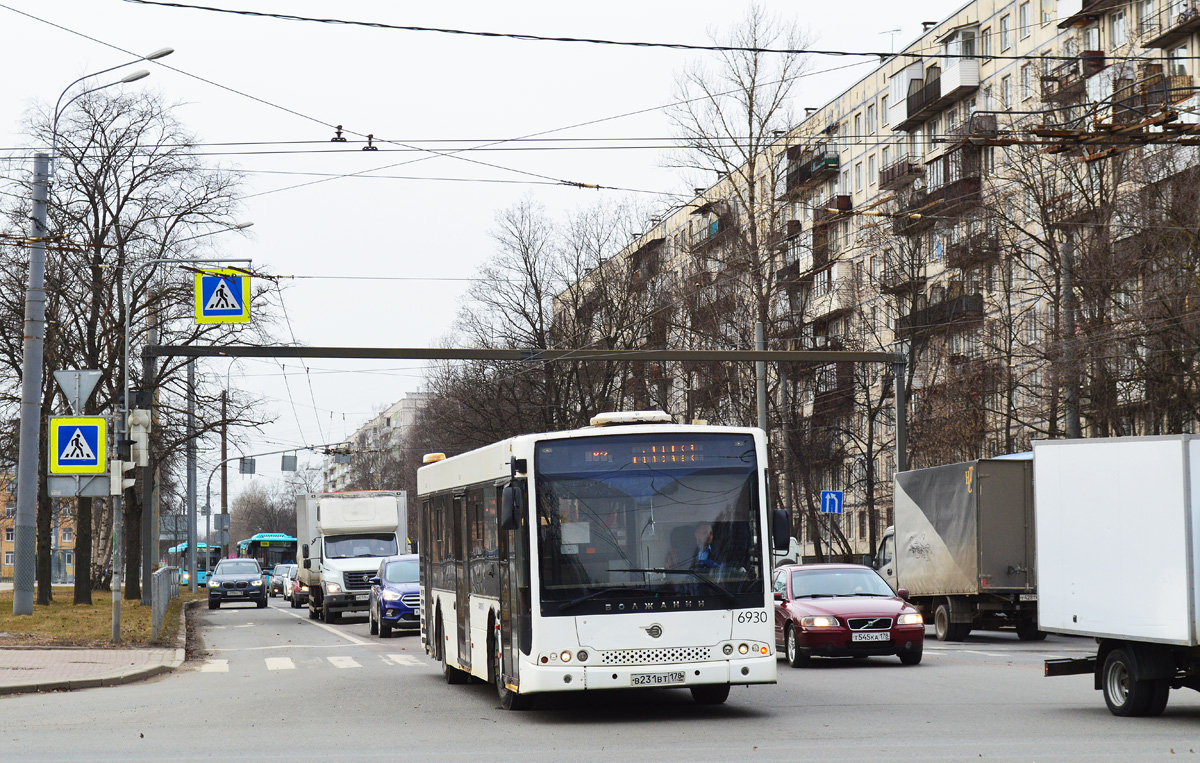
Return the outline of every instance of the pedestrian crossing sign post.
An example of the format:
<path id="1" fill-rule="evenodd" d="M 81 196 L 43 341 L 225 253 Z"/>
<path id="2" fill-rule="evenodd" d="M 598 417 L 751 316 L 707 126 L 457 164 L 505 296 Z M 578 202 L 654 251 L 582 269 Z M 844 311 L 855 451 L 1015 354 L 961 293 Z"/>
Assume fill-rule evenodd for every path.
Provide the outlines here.
<path id="1" fill-rule="evenodd" d="M 103 417 L 51 417 L 49 429 L 49 470 L 51 474 L 103 474 L 108 470 L 107 457 L 107 420 Z"/>
<path id="2" fill-rule="evenodd" d="M 245 323 L 250 321 L 250 277 L 245 271 L 224 269 L 200 270 L 195 275 L 195 317 L 197 323 Z"/>

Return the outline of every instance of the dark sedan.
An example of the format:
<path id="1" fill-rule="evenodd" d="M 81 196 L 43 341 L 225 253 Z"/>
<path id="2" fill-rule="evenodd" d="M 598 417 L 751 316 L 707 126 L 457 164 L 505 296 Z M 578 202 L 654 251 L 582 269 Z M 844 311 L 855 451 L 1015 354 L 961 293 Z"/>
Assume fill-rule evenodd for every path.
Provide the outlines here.
<path id="1" fill-rule="evenodd" d="M 408 554 L 384 558 L 375 577 L 369 579 L 372 584 L 369 607 L 370 633 L 381 638 L 388 637 L 393 629 L 416 631 L 420 628 L 420 604 L 418 554 Z"/>
<path id="2" fill-rule="evenodd" d="M 252 559 L 227 559 L 219 561 L 208 582 L 208 604 L 210 609 L 218 609 L 222 603 L 241 602 L 255 603 L 259 608 L 266 608 L 268 601 L 266 582 L 258 562 Z"/>
<path id="3" fill-rule="evenodd" d="M 917 608 L 905 601 L 906 590 L 895 592 L 873 569 L 860 565 L 838 564 L 784 565 L 775 570 L 773 580 L 775 607 L 776 641 L 793 668 L 805 666 L 812 656 L 858 657 L 896 654 L 904 665 L 917 665 L 922 659 L 924 632 L 923 619 Z"/>

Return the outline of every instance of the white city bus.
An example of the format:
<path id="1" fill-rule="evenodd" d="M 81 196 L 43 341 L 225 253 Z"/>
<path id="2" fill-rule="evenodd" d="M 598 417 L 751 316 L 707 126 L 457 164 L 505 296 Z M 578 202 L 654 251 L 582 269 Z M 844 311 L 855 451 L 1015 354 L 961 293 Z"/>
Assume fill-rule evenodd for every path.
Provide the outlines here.
<path id="1" fill-rule="evenodd" d="M 442 667 L 448 683 L 464 683 L 471 675 L 495 684 L 504 708 L 524 709 L 538 693 L 637 687 L 687 687 L 698 703 L 724 703 L 731 686 L 776 682 L 773 604 L 769 583 L 769 526 L 786 546 L 786 517 L 779 511 L 769 524 L 765 498 L 766 440 L 761 429 L 675 425 L 661 411 L 598 415 L 588 429 L 515 437 L 448 459 L 432 453 L 418 472 L 423 647 Z"/>

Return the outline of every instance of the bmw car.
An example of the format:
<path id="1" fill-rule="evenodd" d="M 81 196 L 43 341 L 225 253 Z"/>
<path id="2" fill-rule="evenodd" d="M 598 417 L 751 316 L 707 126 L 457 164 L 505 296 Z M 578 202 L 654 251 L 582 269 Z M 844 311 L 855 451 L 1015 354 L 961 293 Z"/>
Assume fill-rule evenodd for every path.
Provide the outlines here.
<path id="1" fill-rule="evenodd" d="M 266 582 L 258 562 L 252 559 L 224 559 L 219 562 L 209 579 L 208 586 L 208 605 L 210 609 L 218 609 L 222 603 L 244 602 L 256 604 L 260 608 L 266 608 L 268 601 Z"/>
<path id="2" fill-rule="evenodd" d="M 420 603 L 418 554 L 407 554 L 387 558 L 383 560 L 375 577 L 370 578 L 371 588 L 369 609 L 370 633 L 383 638 L 390 636 L 393 629 L 415 631 L 420 628 Z"/>
<path id="3" fill-rule="evenodd" d="M 906 590 L 894 591 L 875 570 L 861 565 L 841 564 L 782 565 L 772 574 L 775 608 L 776 642 L 792 667 L 804 667 L 814 657 L 844 657 L 897 656 L 904 665 L 916 665 L 923 659 L 924 621 L 917 608 L 905 601 Z"/>

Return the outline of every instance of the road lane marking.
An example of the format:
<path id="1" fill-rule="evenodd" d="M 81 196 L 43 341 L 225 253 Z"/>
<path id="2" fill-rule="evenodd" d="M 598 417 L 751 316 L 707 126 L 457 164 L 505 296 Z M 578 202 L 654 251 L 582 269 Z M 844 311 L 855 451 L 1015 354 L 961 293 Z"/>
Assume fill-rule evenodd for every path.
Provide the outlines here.
<path id="1" fill-rule="evenodd" d="M 361 668 L 362 666 L 353 657 L 345 656 L 331 656 L 326 658 L 334 667 L 341 669 Z"/>
<path id="2" fill-rule="evenodd" d="M 997 658 L 1001 658 L 1006 657 L 1009 655 L 970 650 L 959 650 L 965 653 L 973 654 Z"/>
<path id="3" fill-rule="evenodd" d="M 411 666 L 420 666 L 422 661 L 411 655 L 393 654 L 389 654 L 385 656 L 387 660 L 396 665 L 408 667 Z"/>
<path id="4" fill-rule="evenodd" d="M 229 672 L 229 660 L 225 659 L 208 659 L 200 668 L 200 672 L 204 672 L 225 673 Z"/>
<path id="5" fill-rule="evenodd" d="M 369 646 L 371 642 L 364 641 L 318 621 L 308 620 L 307 615 L 303 616 L 283 609 L 278 609 L 282 613 L 307 622 L 312 625 L 327 631 L 344 639 L 357 646 Z"/>
<path id="6" fill-rule="evenodd" d="M 265 658 L 265 663 L 268 670 L 294 670 L 296 667 L 292 659 L 285 657 L 279 657 L 275 658 Z"/>

